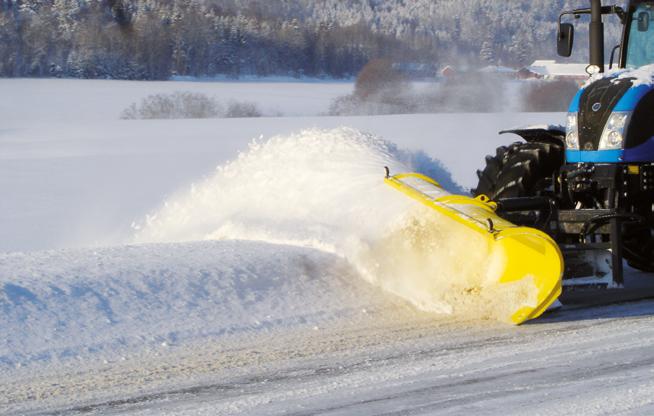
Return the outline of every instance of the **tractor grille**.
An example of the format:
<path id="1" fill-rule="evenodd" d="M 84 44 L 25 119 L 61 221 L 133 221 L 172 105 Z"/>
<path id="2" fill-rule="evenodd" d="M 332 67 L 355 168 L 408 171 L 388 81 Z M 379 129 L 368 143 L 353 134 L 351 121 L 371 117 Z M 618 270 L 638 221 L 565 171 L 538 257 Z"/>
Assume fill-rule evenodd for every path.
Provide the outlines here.
<path id="1" fill-rule="evenodd" d="M 585 89 L 580 99 L 579 118 L 579 138 L 580 150 L 598 150 L 601 135 L 613 109 L 618 102 L 630 88 L 633 84 L 632 79 L 626 79 L 606 78 L 595 82 Z"/>

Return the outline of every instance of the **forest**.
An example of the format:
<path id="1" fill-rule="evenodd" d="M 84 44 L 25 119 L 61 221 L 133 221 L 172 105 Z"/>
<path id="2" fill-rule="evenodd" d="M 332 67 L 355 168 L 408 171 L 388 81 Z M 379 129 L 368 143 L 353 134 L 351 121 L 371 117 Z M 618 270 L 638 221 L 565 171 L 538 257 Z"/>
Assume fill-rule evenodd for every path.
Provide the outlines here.
<path id="1" fill-rule="evenodd" d="M 554 58 L 556 23 L 560 11 L 580 2 L 559 0 L 259 0 L 0 0 L 0 77 L 59 77 L 162 80 L 177 76 L 206 77 L 223 76 L 235 78 L 245 75 L 343 78 L 355 76 L 367 62 L 380 57 L 399 64 L 430 68 L 434 71 L 446 65 L 471 66 L 501 65 L 519 67 L 539 58 Z M 579 44 L 579 57 L 585 45 Z M 584 36 L 581 24 L 579 36 Z"/>

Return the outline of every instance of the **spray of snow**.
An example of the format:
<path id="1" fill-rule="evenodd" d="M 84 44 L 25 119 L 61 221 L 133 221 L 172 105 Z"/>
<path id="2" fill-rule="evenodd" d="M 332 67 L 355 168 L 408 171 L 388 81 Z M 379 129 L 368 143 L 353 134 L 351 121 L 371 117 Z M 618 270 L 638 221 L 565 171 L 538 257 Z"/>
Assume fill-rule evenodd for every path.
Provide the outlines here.
<path id="1" fill-rule="evenodd" d="M 394 192 L 383 184 L 384 166 L 389 166 L 393 172 L 408 170 L 412 163 L 412 154 L 400 151 L 391 144 L 351 129 L 338 129 L 330 131 L 309 130 L 290 137 L 275 137 L 267 141 L 257 140 L 234 161 L 218 168 L 214 175 L 192 186 L 190 190 L 169 199 L 159 211 L 147 217 L 143 228 L 137 234 L 137 242 L 172 242 L 208 239 L 248 239 L 308 246 L 330 251 L 338 251 L 352 234 L 362 239 L 375 238 L 389 218 L 407 209 L 409 202 L 392 196 Z"/>
<path id="2" fill-rule="evenodd" d="M 473 310 L 474 315 L 506 319 L 505 309 L 488 300 L 499 298 L 487 282 L 491 260 L 484 242 L 471 242 L 453 225 L 383 183 L 384 165 L 393 172 L 420 171 L 450 184 L 449 174 L 438 162 L 417 154 L 400 150 L 388 142 L 352 129 L 341 128 L 327 131 L 310 130 L 288 137 L 276 137 L 266 141 L 256 141 L 237 160 L 218 168 L 214 175 L 167 201 L 161 209 L 147 217 L 144 224 L 137 227 L 136 242 L 176 242 L 198 240 L 251 240 L 315 248 L 337 254 L 349 260 L 367 280 L 408 300 L 423 310 L 448 313 L 465 313 Z"/>
<path id="3" fill-rule="evenodd" d="M 504 254 L 493 250 L 485 239 L 472 237 L 469 229 L 459 223 L 434 214 L 432 210 L 420 205 L 408 211 L 397 221 L 389 226 L 383 238 L 371 243 L 358 254 L 356 261 L 360 271 L 370 280 L 378 284 L 388 291 L 404 297 L 423 310 L 439 313 L 454 314 L 471 318 L 494 319 L 508 321 L 515 311 L 526 305 L 537 306 L 532 276 L 527 276 L 520 281 L 509 285 L 499 282 L 504 269 Z"/>

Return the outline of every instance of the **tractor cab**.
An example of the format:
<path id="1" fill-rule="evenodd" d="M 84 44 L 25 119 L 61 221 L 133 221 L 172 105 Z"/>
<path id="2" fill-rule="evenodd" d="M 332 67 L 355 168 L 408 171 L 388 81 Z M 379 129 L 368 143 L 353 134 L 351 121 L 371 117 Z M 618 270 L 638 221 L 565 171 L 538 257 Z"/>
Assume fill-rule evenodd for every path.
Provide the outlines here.
<path id="1" fill-rule="evenodd" d="M 557 45 L 559 56 L 570 57 L 572 52 L 574 40 L 574 24 L 562 22 L 566 16 L 573 16 L 577 19 L 584 15 L 591 15 L 590 30 L 590 64 L 588 68 L 589 74 L 605 72 L 604 45 L 604 30 L 602 16 L 612 14 L 618 16 L 624 27 L 621 44 L 614 47 L 611 53 L 609 67 L 613 67 L 616 52 L 620 51 L 618 64 L 620 68 L 637 68 L 648 65 L 654 64 L 654 1 L 633 0 L 629 2 L 626 10 L 619 6 L 601 6 L 601 0 L 591 0 L 591 7 L 562 12 L 559 18 L 558 45 Z"/>
<path id="2" fill-rule="evenodd" d="M 625 27 L 623 44 L 624 48 L 624 54 L 622 54 L 621 67 L 636 68 L 647 65 L 654 64 L 654 1 L 649 1 L 645 2 L 635 2 L 630 6 L 628 18 Z"/>

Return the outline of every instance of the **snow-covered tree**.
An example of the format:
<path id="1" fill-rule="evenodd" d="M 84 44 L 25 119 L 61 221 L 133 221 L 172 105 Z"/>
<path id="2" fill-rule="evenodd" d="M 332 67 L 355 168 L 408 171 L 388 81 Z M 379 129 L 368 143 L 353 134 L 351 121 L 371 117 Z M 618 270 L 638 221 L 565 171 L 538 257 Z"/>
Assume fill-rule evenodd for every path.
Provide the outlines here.
<path id="1" fill-rule="evenodd" d="M 560 11 L 573 6 L 572 0 L 517 0 L 509 2 L 481 0 L 218 0 L 0 0 L 0 76 L 63 76 L 164 79 L 172 75 L 271 74 L 329 76 L 351 76 L 357 74 L 366 63 L 376 58 L 387 58 L 394 62 L 455 64 L 461 62 L 484 65 L 501 62 L 517 66 L 528 64 L 532 58 L 554 58 L 556 23 Z M 619 34 L 619 24 L 609 24 L 612 18 L 607 18 L 607 44 L 616 44 Z M 585 44 L 579 41 L 576 52 L 582 60 L 585 56 Z M 579 36 L 583 38 L 587 29 L 579 25 Z"/>

